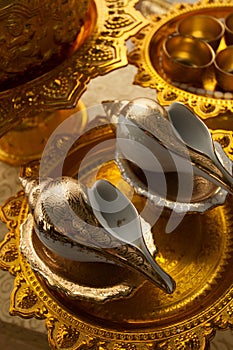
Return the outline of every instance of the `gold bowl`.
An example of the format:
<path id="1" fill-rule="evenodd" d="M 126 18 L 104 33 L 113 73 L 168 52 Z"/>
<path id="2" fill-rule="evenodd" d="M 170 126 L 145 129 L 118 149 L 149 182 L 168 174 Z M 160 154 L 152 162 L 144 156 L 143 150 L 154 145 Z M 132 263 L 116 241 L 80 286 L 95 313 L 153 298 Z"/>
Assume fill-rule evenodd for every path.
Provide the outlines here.
<path id="1" fill-rule="evenodd" d="M 227 17 L 225 19 L 225 40 L 227 45 L 232 45 L 233 43 L 233 12 L 232 12 L 230 13 L 229 13 Z"/>
<path id="2" fill-rule="evenodd" d="M 0 47 L 1 51 L 0 74 L 1 90 L 9 87 L 14 86 L 15 82 L 27 74 L 32 76 L 32 68 L 37 74 L 46 71 L 52 65 L 51 60 L 61 61 L 67 54 L 71 48 L 84 23 L 90 0 L 70 0 L 64 1 L 60 0 L 42 1 L 33 0 L 31 1 L 25 0 L 21 1 L 15 0 L 1 1 L 0 8 Z"/>
<path id="3" fill-rule="evenodd" d="M 206 43 L 190 36 L 176 35 L 172 35 L 167 38 L 164 42 L 163 48 L 162 61 L 163 68 L 165 72 L 172 81 L 195 83 L 200 83 L 202 76 L 208 68 L 210 68 L 214 61 L 215 56 L 214 52 L 210 46 Z M 155 60 L 155 57 L 152 57 L 152 60 Z"/>
<path id="4" fill-rule="evenodd" d="M 216 77 L 218 85 L 224 90 L 227 91 L 233 91 L 233 45 L 232 45 L 221 51 L 216 55 L 215 64 Z"/>
<path id="5" fill-rule="evenodd" d="M 182 35 L 189 35 L 196 38 L 204 41 L 211 45 L 214 50 L 218 50 L 217 49 L 224 34 L 225 29 L 224 26 L 220 20 L 212 16 L 202 15 L 193 15 L 195 16 L 186 17 L 179 22 L 177 29 L 178 33 Z"/>

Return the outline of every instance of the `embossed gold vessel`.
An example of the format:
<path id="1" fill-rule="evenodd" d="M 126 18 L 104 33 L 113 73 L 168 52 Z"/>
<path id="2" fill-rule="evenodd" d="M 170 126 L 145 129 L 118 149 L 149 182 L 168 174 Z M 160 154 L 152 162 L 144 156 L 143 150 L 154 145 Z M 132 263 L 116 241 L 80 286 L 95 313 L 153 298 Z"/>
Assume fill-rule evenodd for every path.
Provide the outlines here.
<path id="1" fill-rule="evenodd" d="M 215 64 L 216 78 L 219 85 L 225 91 L 233 91 L 233 61 L 232 56 L 233 50 L 233 46 L 228 46 L 228 47 L 218 53 L 216 57 Z"/>
<path id="2" fill-rule="evenodd" d="M 2 31 L 0 37 L 0 45 L 2 52 L 9 51 L 0 62 L 0 137 L 5 136 L 1 144 L 0 159 L 15 165 L 37 158 L 43 149 L 45 141 L 41 136 L 46 129 L 45 139 L 48 138 L 48 125 L 52 131 L 67 114 L 64 110 L 76 108 L 76 104 L 85 90 L 90 79 L 102 75 L 127 64 L 125 41 L 148 23 L 135 8 L 136 0 L 118 1 L 98 0 L 71 0 L 67 1 L 55 0 L 49 2 L 41 1 L 11 1 L 0 1 L 0 27 Z M 27 148 L 26 136 L 34 140 L 31 150 Z M 39 130 L 37 134 L 35 126 L 29 136 L 29 129 L 34 125 L 37 120 Z M 84 119 L 79 121 L 81 131 L 86 121 L 86 115 L 82 115 Z M 14 44 L 11 51 L 8 46 L 13 39 Z M 12 50 L 18 49 L 17 53 L 11 54 Z M 16 149 L 20 143 L 20 149 Z M 12 133 L 8 134 L 11 129 Z"/>
<path id="3" fill-rule="evenodd" d="M 131 36 L 135 34 L 148 23 L 139 12 L 134 8 L 137 0 L 128 0 L 124 2 L 118 0 L 113 2 L 105 0 L 90 0 L 90 5 L 87 14 L 79 32 L 76 32 L 75 43 L 62 52 L 66 54 L 61 61 L 53 59 L 51 64 L 47 66 L 45 74 L 39 74 L 42 72 L 35 70 L 32 80 L 31 72 L 23 77 L 27 82 L 20 81 L 20 85 L 15 84 L 11 89 L 6 90 L 6 86 L 1 84 L 0 99 L 0 136 L 21 123 L 22 119 L 35 117 L 35 115 L 43 111 L 49 111 L 57 109 L 73 108 L 85 89 L 90 79 L 99 75 L 103 75 L 112 70 L 123 66 L 127 64 L 125 41 Z M 87 5 L 87 1 L 68 1 L 74 7 L 77 3 L 76 15 L 81 2 L 83 4 L 83 12 Z M 67 31 L 72 24 L 65 18 L 65 14 L 60 14 Z M 54 10 L 54 0 L 45 6 L 49 7 L 53 5 Z"/>
<path id="4" fill-rule="evenodd" d="M 232 45 L 233 43 L 233 13 L 229 13 L 229 14 L 225 19 L 225 40 L 227 45 Z"/>
<path id="5" fill-rule="evenodd" d="M 68 1 L 56 0 L 47 1 L 43 0 L 9 0 L 0 2 L 0 49 L 2 58 L 0 62 L 0 74 L 1 90 L 15 85 L 25 79 L 25 75 L 29 78 L 37 75 L 46 71 L 55 63 L 50 60 L 61 61 L 71 48 L 84 23 L 90 0 L 66 0 Z"/>

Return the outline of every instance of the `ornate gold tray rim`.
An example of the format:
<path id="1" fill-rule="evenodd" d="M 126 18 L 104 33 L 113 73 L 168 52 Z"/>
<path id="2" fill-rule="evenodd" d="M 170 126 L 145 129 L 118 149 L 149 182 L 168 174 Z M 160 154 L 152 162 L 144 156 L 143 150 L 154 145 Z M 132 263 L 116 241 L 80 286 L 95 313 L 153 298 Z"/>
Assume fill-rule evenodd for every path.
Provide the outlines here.
<path id="1" fill-rule="evenodd" d="M 135 48 L 128 55 L 130 63 L 138 67 L 138 71 L 135 77 L 134 83 L 144 87 L 154 88 L 156 90 L 158 101 L 163 105 L 170 105 L 172 102 L 177 101 L 187 104 L 195 111 L 195 113 L 204 119 L 211 118 L 228 111 L 233 112 L 233 99 L 223 99 L 201 95 L 183 90 L 182 88 L 178 87 L 167 81 L 154 69 L 149 56 L 149 49 L 152 39 L 162 27 L 177 17 L 185 14 L 197 12 L 201 10 L 207 10 L 223 8 L 231 8 L 233 12 L 233 4 L 231 0 L 222 1 L 216 0 L 203 0 L 193 4 L 183 3 L 174 4 L 167 13 L 156 16 L 151 16 L 150 23 L 137 34 L 132 40 L 135 44 Z"/>

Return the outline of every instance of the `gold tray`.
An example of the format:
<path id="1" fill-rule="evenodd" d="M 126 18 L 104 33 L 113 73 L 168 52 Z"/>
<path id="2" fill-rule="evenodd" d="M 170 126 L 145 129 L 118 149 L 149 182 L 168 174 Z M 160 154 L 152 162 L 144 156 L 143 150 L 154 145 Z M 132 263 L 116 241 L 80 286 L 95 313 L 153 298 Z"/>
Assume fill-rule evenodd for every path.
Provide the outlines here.
<path id="1" fill-rule="evenodd" d="M 11 296 L 10 314 L 27 318 L 34 317 L 46 320 L 49 342 L 52 349 L 76 349 L 136 350 L 162 349 L 167 350 L 204 350 L 217 329 L 226 329 L 233 325 L 233 277 L 232 273 L 233 253 L 233 218 L 232 197 L 228 197 L 226 203 L 202 215 L 191 214 L 185 217 L 181 225 L 175 232 L 169 235 L 163 233 L 167 217 L 161 217 L 153 228 L 155 241 L 159 251 L 158 262 L 177 281 L 177 289 L 173 295 L 166 295 L 145 280 L 130 297 L 100 303 L 96 303 L 68 298 L 62 291 L 51 289 L 39 275 L 34 272 L 19 250 L 19 228 L 28 215 L 28 206 L 22 191 L 2 205 L 1 216 L 9 230 L 0 248 L 0 267 L 8 271 L 15 276 L 15 286 Z M 90 157 L 85 169 L 89 169 L 88 175 L 84 179 L 89 186 L 98 178 L 107 178 L 127 194 L 131 191 L 130 187 L 122 180 L 118 169 L 111 160 L 114 155 L 114 133 L 110 127 L 105 125 L 106 120 L 102 120 L 98 127 L 81 136 L 68 155 L 63 167 L 63 174 L 75 176 L 77 172 L 77 158 L 80 162 L 88 151 L 99 145 L 98 152 Z M 232 155 L 233 145 L 232 133 L 218 131 L 214 133 L 214 138 L 220 142 L 228 153 Z M 38 174 L 39 164 L 35 162 L 22 169 L 22 175 L 32 176 Z M 133 201 L 140 211 L 143 205 L 143 199 L 134 194 Z M 52 164 L 51 172 L 57 165 Z"/>
<path id="2" fill-rule="evenodd" d="M 156 88 L 158 101 L 163 105 L 169 105 L 176 100 L 186 104 L 193 109 L 195 113 L 204 119 L 215 117 L 219 115 L 233 112 L 233 93 L 217 91 L 214 70 L 210 75 L 204 78 L 202 90 L 186 84 L 185 89 L 183 84 L 178 87 L 168 80 L 164 74 L 161 63 L 161 49 L 163 41 L 170 35 L 176 31 L 177 25 L 180 20 L 186 17 L 198 14 L 212 15 L 218 18 L 224 18 L 228 13 L 233 11 L 233 5 L 231 0 L 224 1 L 212 0 L 203 0 L 193 4 L 186 3 L 173 5 L 167 13 L 151 17 L 150 24 L 140 31 L 133 39 L 135 47 L 129 54 L 129 62 L 137 66 L 138 70 L 135 79 L 135 83 L 145 87 Z M 219 49 L 225 48 L 225 41 L 223 37 Z M 211 94 L 206 92 L 211 90 Z"/>
<path id="3" fill-rule="evenodd" d="M 141 13 L 134 8 L 137 0 L 92 0 L 90 5 L 89 14 L 76 40 L 76 43 L 63 62 L 58 65 L 54 61 L 53 68 L 46 73 L 36 78 L 7 90 L 0 91 L 0 136 L 28 119 L 32 119 L 40 113 L 53 110 L 71 108 L 75 107 L 76 103 L 86 88 L 89 81 L 99 75 L 103 75 L 113 70 L 124 66 L 128 63 L 127 59 L 125 41 L 148 23 L 143 17 Z"/>

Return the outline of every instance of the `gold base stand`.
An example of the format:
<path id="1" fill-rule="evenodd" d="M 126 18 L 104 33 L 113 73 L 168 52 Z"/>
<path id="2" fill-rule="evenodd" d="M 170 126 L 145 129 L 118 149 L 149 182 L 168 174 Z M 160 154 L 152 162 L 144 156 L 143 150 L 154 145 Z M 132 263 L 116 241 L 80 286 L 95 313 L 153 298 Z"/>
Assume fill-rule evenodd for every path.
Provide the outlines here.
<path id="1" fill-rule="evenodd" d="M 25 120 L 19 127 L 5 134 L 0 140 L 0 160 L 12 165 L 17 166 L 27 163 L 33 160 L 39 159 L 50 136 L 60 123 L 61 123 L 71 115 L 80 111 L 83 112 L 77 118 L 75 128 L 82 131 L 87 122 L 87 115 L 85 107 L 81 101 L 79 101 L 75 109 L 65 110 L 58 110 L 50 112 L 43 112 L 36 116 L 36 117 Z"/>

